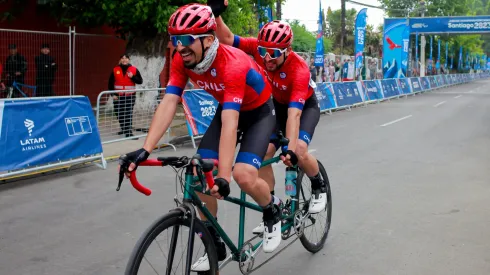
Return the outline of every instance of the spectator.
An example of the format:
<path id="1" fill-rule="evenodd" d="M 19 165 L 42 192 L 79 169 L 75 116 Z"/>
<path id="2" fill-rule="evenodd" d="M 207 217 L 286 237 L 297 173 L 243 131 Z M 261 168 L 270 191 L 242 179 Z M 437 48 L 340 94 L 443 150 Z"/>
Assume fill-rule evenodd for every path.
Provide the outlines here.
<path id="1" fill-rule="evenodd" d="M 4 83 L 3 82 L 3 66 L 1 62 L 0 63 L 0 91 L 2 91 L 3 92 L 6 88 Z"/>
<path id="2" fill-rule="evenodd" d="M 118 118 L 121 130 L 117 135 L 125 135 L 125 137 L 129 137 L 134 136 L 132 132 L 132 124 L 133 110 L 136 98 L 135 91 L 130 91 L 135 89 L 137 84 L 143 84 L 143 79 L 138 69 L 130 64 L 130 59 L 129 55 L 125 54 L 121 56 L 119 63 L 113 70 L 110 76 L 108 88 L 110 90 L 115 90 L 120 91 L 113 95 L 115 113 Z"/>
<path id="3" fill-rule="evenodd" d="M 10 54 L 6 60 L 5 66 L 6 86 L 9 87 L 13 87 L 13 82 L 24 84 L 25 74 L 27 70 L 27 62 L 24 56 L 18 53 L 16 44 L 10 44 L 8 47 Z M 15 93 L 13 96 L 15 97 Z"/>
<path id="4" fill-rule="evenodd" d="M 310 77 L 312 81 L 316 83 L 317 71 L 317 70 L 314 64 L 314 63 L 313 59 L 310 64 Z"/>
<path id="5" fill-rule="evenodd" d="M 50 96 L 54 96 L 53 85 L 55 78 L 55 73 L 57 70 L 57 65 L 53 57 L 49 55 L 50 49 L 48 44 L 42 44 L 40 51 L 41 51 L 40 55 L 35 57 L 36 70 L 36 84 L 37 88 L 36 92 L 36 96 L 41 97 Z"/>

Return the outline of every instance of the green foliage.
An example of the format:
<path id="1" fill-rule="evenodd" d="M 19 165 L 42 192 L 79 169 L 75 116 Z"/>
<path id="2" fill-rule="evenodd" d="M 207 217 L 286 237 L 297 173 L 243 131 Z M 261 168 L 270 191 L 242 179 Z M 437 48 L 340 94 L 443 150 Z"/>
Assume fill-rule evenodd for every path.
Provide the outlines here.
<path id="1" fill-rule="evenodd" d="M 298 20 L 294 20 L 292 21 L 288 21 L 294 33 L 293 50 L 299 52 L 310 52 L 315 51 L 316 43 L 316 38 L 315 34 L 307 30 L 303 24 L 300 24 Z M 328 38 L 324 37 L 323 40 L 324 48 L 324 52 L 326 53 L 331 50 L 332 43 Z"/>

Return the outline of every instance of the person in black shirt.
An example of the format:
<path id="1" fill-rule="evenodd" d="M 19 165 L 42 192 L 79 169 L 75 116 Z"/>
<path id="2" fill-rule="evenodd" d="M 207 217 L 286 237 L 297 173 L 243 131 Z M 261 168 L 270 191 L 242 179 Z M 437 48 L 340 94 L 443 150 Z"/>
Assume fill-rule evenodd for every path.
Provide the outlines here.
<path id="1" fill-rule="evenodd" d="M 134 91 L 136 87 L 136 84 L 143 84 L 143 79 L 138 69 L 130 64 L 129 55 L 125 54 L 120 57 L 119 65 L 114 68 L 109 78 L 108 89 L 111 91 L 115 90 L 117 92 L 113 94 L 114 104 L 114 109 L 119 121 L 121 130 L 118 135 L 124 134 L 127 138 L 133 136 L 132 129 L 132 123 L 133 109 L 135 102 L 136 96 Z"/>
<path id="2" fill-rule="evenodd" d="M 12 87 L 14 81 L 18 83 L 23 84 L 24 82 L 25 74 L 27 70 L 27 62 L 24 56 L 23 56 L 17 52 L 17 46 L 14 44 L 10 44 L 8 47 L 10 54 L 7 58 L 5 64 L 5 78 L 7 87 Z"/>
<path id="3" fill-rule="evenodd" d="M 55 78 L 55 73 L 57 70 L 57 65 L 53 57 L 49 55 L 50 49 L 48 44 L 41 44 L 41 54 L 35 57 L 36 70 L 36 84 L 37 88 L 36 92 L 36 96 L 41 97 L 50 96 L 54 96 L 53 85 Z"/>

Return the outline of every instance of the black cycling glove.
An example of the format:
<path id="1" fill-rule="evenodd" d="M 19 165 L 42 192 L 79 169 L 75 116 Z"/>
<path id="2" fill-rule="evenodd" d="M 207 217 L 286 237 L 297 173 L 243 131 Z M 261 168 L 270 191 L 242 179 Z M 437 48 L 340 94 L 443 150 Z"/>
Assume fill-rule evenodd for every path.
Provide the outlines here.
<path id="1" fill-rule="evenodd" d="M 226 179 L 220 178 L 216 178 L 215 181 L 215 186 L 216 184 L 219 188 L 218 192 L 221 196 L 226 197 L 230 194 L 230 189 L 229 184 Z"/>
<path id="2" fill-rule="evenodd" d="M 143 148 L 139 149 L 139 150 L 125 154 L 120 157 L 120 161 L 121 169 L 123 169 L 127 170 L 127 169 L 132 162 L 136 165 L 135 171 L 136 169 L 140 163 L 148 159 L 150 153 Z"/>
<path id="3" fill-rule="evenodd" d="M 207 5 L 211 7 L 213 13 L 216 18 L 220 16 L 226 9 L 228 7 L 224 4 L 224 0 L 207 0 Z"/>
<path id="4" fill-rule="evenodd" d="M 291 150 L 288 150 L 284 153 L 281 154 L 286 157 L 288 155 L 290 156 L 290 160 L 292 165 L 297 165 L 298 161 L 298 158 L 296 154 Z"/>

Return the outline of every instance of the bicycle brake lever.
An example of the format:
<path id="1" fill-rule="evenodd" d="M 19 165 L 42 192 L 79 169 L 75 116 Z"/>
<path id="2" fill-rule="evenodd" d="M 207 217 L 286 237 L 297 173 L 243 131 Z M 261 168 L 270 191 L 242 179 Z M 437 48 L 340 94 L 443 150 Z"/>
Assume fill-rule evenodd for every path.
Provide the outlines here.
<path id="1" fill-rule="evenodd" d="M 124 171 L 121 167 L 119 174 L 119 178 L 118 185 L 116 191 L 119 191 L 121 187 L 122 182 L 124 178 Z"/>
<path id="2" fill-rule="evenodd" d="M 124 178 L 124 174 L 128 167 L 127 162 L 127 157 L 128 156 L 124 155 L 120 157 L 119 162 L 120 166 L 119 175 L 118 185 L 116 191 L 119 191 L 121 187 L 122 182 Z"/>

